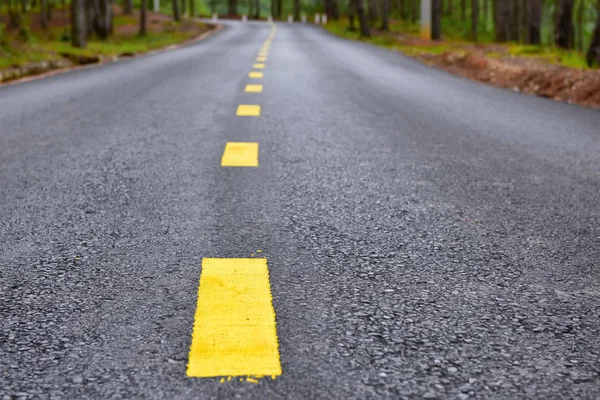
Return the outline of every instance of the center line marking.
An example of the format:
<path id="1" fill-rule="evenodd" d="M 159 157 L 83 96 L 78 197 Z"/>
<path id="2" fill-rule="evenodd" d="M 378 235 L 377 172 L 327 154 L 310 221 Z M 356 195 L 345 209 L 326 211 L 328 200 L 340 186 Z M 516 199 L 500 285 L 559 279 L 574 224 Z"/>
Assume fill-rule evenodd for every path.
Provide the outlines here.
<path id="1" fill-rule="evenodd" d="M 259 78 L 263 78 L 263 72 L 257 71 L 253 71 L 249 72 L 249 77 L 255 79 Z"/>
<path id="2" fill-rule="evenodd" d="M 222 156 L 221 163 L 221 167 L 258 167 L 259 164 L 258 157 L 259 144 L 255 142 L 227 142 Z"/>
<path id="3" fill-rule="evenodd" d="M 276 377 L 282 374 L 281 369 L 276 328 L 275 313 L 272 303 L 267 260 L 259 258 L 203 258 L 197 306 L 187 369 L 187 377 L 247 376 L 261 377 L 266 376 Z"/>
<path id="4" fill-rule="evenodd" d="M 263 63 L 255 63 L 254 65 L 253 63 L 253 68 L 258 69 L 263 69 L 265 68 L 265 64 Z"/>
<path id="5" fill-rule="evenodd" d="M 260 109 L 261 109 L 260 105 L 239 105 L 236 114 L 238 116 L 260 116 Z"/>
<path id="6" fill-rule="evenodd" d="M 250 92 L 261 93 L 263 90 L 263 85 L 257 84 L 247 84 L 245 88 L 245 92 Z"/>
<path id="7" fill-rule="evenodd" d="M 259 62 L 265 62 L 267 60 L 266 56 L 258 56 L 260 57 L 256 57 L 256 61 Z"/>

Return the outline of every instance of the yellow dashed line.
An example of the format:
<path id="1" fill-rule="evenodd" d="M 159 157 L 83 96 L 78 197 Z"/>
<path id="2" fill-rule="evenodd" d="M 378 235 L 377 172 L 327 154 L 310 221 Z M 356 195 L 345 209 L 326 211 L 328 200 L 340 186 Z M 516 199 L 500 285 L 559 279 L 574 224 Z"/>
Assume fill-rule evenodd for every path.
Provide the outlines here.
<path id="1" fill-rule="evenodd" d="M 265 68 L 265 64 L 263 63 L 255 63 L 254 65 L 253 63 L 253 68 L 258 69 L 263 69 Z"/>
<path id="2" fill-rule="evenodd" d="M 221 167 L 258 167 L 259 164 L 258 157 L 259 144 L 255 142 L 227 142 L 222 156 L 221 163 Z"/>
<path id="3" fill-rule="evenodd" d="M 260 57 L 256 57 L 256 61 L 259 62 L 266 62 L 267 60 L 266 56 L 258 56 Z"/>
<path id="4" fill-rule="evenodd" d="M 249 382 L 257 381 L 249 376 L 278 376 L 282 374 L 279 355 L 274 310 L 272 304 L 267 259 L 224 259 L 206 258 L 202 262 L 202 267 L 191 347 L 187 369 L 187 376 L 194 377 L 245 376 Z"/>
<path id="5" fill-rule="evenodd" d="M 252 71 L 249 73 L 249 77 L 254 79 L 258 79 L 263 78 L 263 72 L 257 71 Z"/>
<path id="6" fill-rule="evenodd" d="M 247 84 L 245 88 L 245 92 L 250 92 L 261 93 L 263 90 L 263 85 L 257 84 Z"/>
<path id="7" fill-rule="evenodd" d="M 238 116 L 260 116 L 260 112 L 261 108 L 260 105 L 239 105 L 236 114 Z"/>

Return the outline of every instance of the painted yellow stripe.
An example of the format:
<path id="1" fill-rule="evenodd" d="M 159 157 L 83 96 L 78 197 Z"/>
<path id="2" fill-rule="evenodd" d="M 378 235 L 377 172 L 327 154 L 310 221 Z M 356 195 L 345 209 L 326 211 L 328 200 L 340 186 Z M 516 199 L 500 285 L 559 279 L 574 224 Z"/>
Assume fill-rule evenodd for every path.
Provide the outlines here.
<path id="1" fill-rule="evenodd" d="M 259 164 L 258 157 L 259 144 L 255 142 L 227 142 L 222 156 L 221 163 L 221 167 L 258 167 Z"/>
<path id="2" fill-rule="evenodd" d="M 263 90 L 263 85 L 257 84 L 247 84 L 245 88 L 245 92 L 250 92 L 261 93 Z"/>
<path id="3" fill-rule="evenodd" d="M 238 116 L 260 116 L 260 105 L 239 105 L 236 114 Z"/>
<path id="4" fill-rule="evenodd" d="M 266 57 L 268 54 L 268 52 L 266 51 L 262 51 L 258 53 L 259 56 Z"/>
<path id="5" fill-rule="evenodd" d="M 270 287 L 267 260 L 258 258 L 244 259 L 225 258 L 221 259 L 205 258 L 202 262 L 202 267 L 192 340 L 187 369 L 187 377 L 245 376 L 278 376 L 282 374 L 279 355 L 275 318 Z"/>
<path id="6" fill-rule="evenodd" d="M 249 73 L 249 77 L 254 79 L 263 78 L 263 72 L 257 71 L 252 71 Z"/>
<path id="7" fill-rule="evenodd" d="M 265 68 L 265 64 L 263 63 L 255 63 L 254 65 L 253 63 L 253 68 L 258 69 L 263 69 Z"/>
<path id="8" fill-rule="evenodd" d="M 267 58 L 264 56 L 260 56 L 256 58 L 256 61 L 259 62 L 266 62 Z"/>

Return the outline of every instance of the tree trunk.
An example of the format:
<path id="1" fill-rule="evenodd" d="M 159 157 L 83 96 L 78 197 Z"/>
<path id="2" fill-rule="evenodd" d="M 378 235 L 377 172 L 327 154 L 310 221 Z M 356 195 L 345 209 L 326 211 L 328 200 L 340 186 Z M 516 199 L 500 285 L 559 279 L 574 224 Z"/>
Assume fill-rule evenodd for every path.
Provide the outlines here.
<path id="1" fill-rule="evenodd" d="M 371 26 L 375 25 L 378 16 L 377 13 L 377 0 L 366 0 L 368 3 L 368 17 L 369 25 Z"/>
<path id="2" fill-rule="evenodd" d="M 216 0 L 210 0 L 210 3 L 211 15 L 216 13 Z"/>
<path id="3" fill-rule="evenodd" d="M 237 0 L 228 0 L 228 14 L 229 16 L 233 16 L 237 15 Z"/>
<path id="4" fill-rule="evenodd" d="M 479 0 L 472 0 L 471 26 L 471 32 L 472 40 L 476 42 L 478 41 L 478 34 L 479 12 Z"/>
<path id="5" fill-rule="evenodd" d="M 573 48 L 573 42 L 574 44 L 573 35 L 574 37 L 573 12 L 574 0 L 558 0 L 558 17 L 556 29 L 555 40 L 558 47 L 565 49 L 569 49 Z"/>
<path id="6" fill-rule="evenodd" d="M 133 5 L 132 0 L 124 0 L 123 5 L 123 10 L 124 14 L 129 15 L 131 15 L 133 11 Z"/>
<path id="7" fill-rule="evenodd" d="M 349 31 L 354 31 L 356 30 L 355 23 L 355 13 L 354 2 L 353 0 L 349 0 L 348 7 Z"/>
<path id="8" fill-rule="evenodd" d="M 78 48 L 82 48 L 86 47 L 87 41 L 87 17 L 86 13 L 85 0 L 71 0 L 71 37 L 72 45 Z"/>
<path id="9" fill-rule="evenodd" d="M 186 15 L 186 0 L 181 0 L 181 15 L 184 16 Z"/>
<path id="10" fill-rule="evenodd" d="M 179 9 L 179 0 L 172 0 L 172 7 L 173 17 L 175 21 L 180 21 L 181 19 Z"/>
<path id="11" fill-rule="evenodd" d="M 112 23 L 112 11 L 111 6 L 108 0 L 97 0 L 97 5 L 95 23 L 94 25 L 96 34 L 98 35 L 100 39 L 105 40 L 109 36 Z"/>
<path id="12" fill-rule="evenodd" d="M 460 5 L 460 19 L 462 22 L 466 22 L 466 0 L 461 0 Z"/>
<path id="13" fill-rule="evenodd" d="M 370 31 L 368 19 L 365 11 L 364 6 L 363 0 L 354 0 L 355 8 L 358 15 L 359 22 L 360 28 L 360 37 L 370 37 Z"/>
<path id="14" fill-rule="evenodd" d="M 21 0 L 21 6 L 22 10 L 21 10 L 24 15 L 27 11 L 27 0 Z"/>
<path id="15" fill-rule="evenodd" d="M 528 0 L 528 26 L 526 43 L 533 45 L 541 45 L 541 28 L 542 16 L 543 0 Z"/>
<path id="16" fill-rule="evenodd" d="M 147 32 L 147 4 L 148 0 L 141 0 L 140 12 L 139 33 L 140 36 L 146 36 Z"/>
<path id="17" fill-rule="evenodd" d="M 495 33 L 496 41 L 501 42 L 505 42 L 511 40 L 512 36 L 514 19 L 513 14 L 512 2 L 508 0 L 496 0 L 495 5 Z"/>
<path id="18" fill-rule="evenodd" d="M 453 13 L 453 0 L 445 0 L 447 7 L 446 5 L 445 13 L 446 15 L 451 16 Z"/>
<path id="19" fill-rule="evenodd" d="M 280 19 L 281 19 L 282 15 L 282 0 L 277 0 L 277 18 Z"/>
<path id="20" fill-rule="evenodd" d="M 383 31 L 389 31 L 389 0 L 381 0 L 381 25 L 380 29 Z"/>
<path id="21" fill-rule="evenodd" d="M 441 28 L 442 6 L 442 0 L 431 0 L 431 18 L 432 16 L 431 25 L 431 40 L 441 40 Z"/>
<path id="22" fill-rule="evenodd" d="M 585 0 L 579 0 L 579 4 L 577 16 L 577 22 L 576 26 L 577 30 L 577 46 L 576 46 L 578 50 L 583 51 L 584 49 L 584 37 L 583 39 L 584 33 L 584 18 Z"/>
<path id="23" fill-rule="evenodd" d="M 409 0 L 411 4 L 411 15 L 410 15 L 412 23 L 416 23 L 418 18 L 419 0 Z"/>
<path id="24" fill-rule="evenodd" d="M 256 19 L 259 20 L 261 16 L 260 9 L 260 0 L 256 0 L 255 2 L 256 6 L 256 11 L 255 9 L 256 15 Z M 251 1 L 253 0 L 249 0 Z"/>
<path id="25" fill-rule="evenodd" d="M 295 21 L 299 21 L 300 19 L 300 0 L 294 0 L 293 4 L 294 6 L 294 19 Z"/>
<path id="26" fill-rule="evenodd" d="M 40 5 L 40 19 L 41 25 L 43 29 L 47 29 L 48 25 L 48 19 L 47 14 L 48 8 L 48 4 L 47 0 L 41 0 Z"/>
<path id="27" fill-rule="evenodd" d="M 489 12 L 490 6 L 489 8 L 490 2 L 492 0 L 483 0 L 483 17 L 484 23 L 483 25 L 486 32 L 488 31 L 488 23 L 490 15 Z"/>
<path id="28" fill-rule="evenodd" d="M 599 10 L 598 15 L 592 35 L 590 46 L 586 56 L 586 60 L 589 67 L 592 67 L 596 62 L 596 65 L 600 66 L 600 0 L 598 4 Z"/>

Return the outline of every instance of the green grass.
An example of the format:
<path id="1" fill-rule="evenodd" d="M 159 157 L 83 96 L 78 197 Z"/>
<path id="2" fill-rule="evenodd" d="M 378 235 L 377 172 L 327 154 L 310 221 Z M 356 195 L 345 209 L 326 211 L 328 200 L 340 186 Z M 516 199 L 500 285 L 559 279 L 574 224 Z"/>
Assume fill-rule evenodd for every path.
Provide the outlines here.
<path id="1" fill-rule="evenodd" d="M 458 32 L 448 35 L 444 30 L 444 40 L 435 44 L 421 46 L 405 44 L 394 35 L 400 33 L 406 33 L 412 35 L 417 35 L 419 31 L 418 25 L 396 20 L 391 21 L 390 29 L 391 34 L 377 32 L 372 30 L 372 38 L 360 38 L 358 30 L 352 31 L 348 30 L 349 24 L 347 19 L 341 19 L 337 21 L 331 21 L 324 27 L 332 33 L 349 39 L 365 41 L 383 47 L 396 49 L 412 56 L 423 54 L 440 54 L 450 51 L 465 51 L 464 47 L 472 42 L 463 41 L 464 32 Z M 510 43 L 506 45 L 507 54 L 518 57 L 529 57 L 539 59 L 546 62 L 573 68 L 587 68 L 584 55 L 576 51 L 569 51 L 543 46 L 538 46 Z M 493 43 L 491 36 L 486 36 L 477 43 L 484 44 Z M 502 54 L 491 51 L 488 55 L 493 58 L 501 58 Z"/>
<path id="2" fill-rule="evenodd" d="M 87 47 L 82 49 L 72 47 L 69 41 L 60 41 L 61 36 L 64 32 L 63 28 L 56 28 L 40 32 L 33 32 L 27 42 L 20 41 L 16 32 L 5 33 L 4 43 L 0 45 L 0 68 L 8 68 L 34 62 L 57 59 L 67 56 L 116 56 L 124 54 L 132 54 L 141 53 L 161 48 L 193 38 L 199 32 L 194 30 L 178 31 L 180 24 L 168 22 L 163 32 L 150 32 L 145 36 L 140 36 L 134 33 L 129 35 L 111 36 L 105 41 L 93 39 L 89 41 Z M 120 16 L 115 19 L 115 27 L 130 24 L 137 24 L 134 17 L 128 16 Z M 193 22 L 201 27 L 205 24 Z"/>

